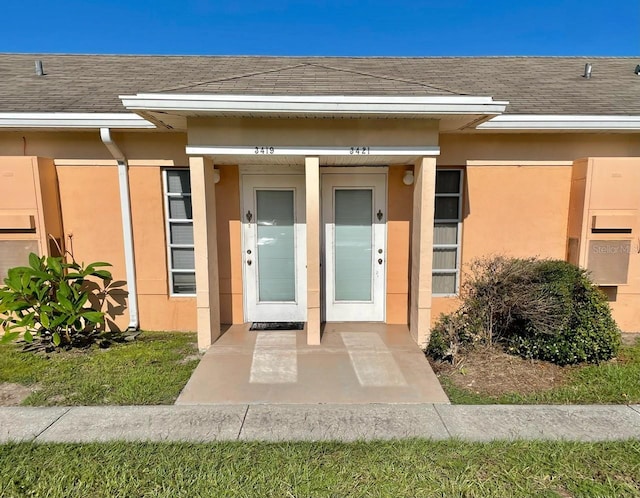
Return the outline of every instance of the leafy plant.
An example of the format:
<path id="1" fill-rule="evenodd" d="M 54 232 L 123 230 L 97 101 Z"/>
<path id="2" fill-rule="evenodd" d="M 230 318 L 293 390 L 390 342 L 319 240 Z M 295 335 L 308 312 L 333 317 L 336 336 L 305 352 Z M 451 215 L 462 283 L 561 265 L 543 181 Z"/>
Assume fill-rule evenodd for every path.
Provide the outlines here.
<path id="1" fill-rule="evenodd" d="M 100 339 L 106 340 L 107 336 L 102 329 L 104 324 L 104 314 L 95 303 L 101 303 L 112 280 L 111 272 L 101 268 L 112 266 L 108 263 L 97 262 L 86 265 L 73 262 L 69 263 L 58 257 L 39 257 L 31 252 L 29 256 L 29 266 L 12 268 L 8 272 L 4 287 L 0 287 L 0 324 L 5 332 L 1 342 L 15 340 L 21 337 L 33 349 L 42 349 L 49 351 L 59 348 L 82 347 Z M 102 283 L 96 286 L 96 281 Z"/>
<path id="2" fill-rule="evenodd" d="M 507 351 L 528 358 L 544 359 L 561 365 L 585 362 L 597 363 L 616 356 L 620 343 L 620 332 L 611 315 L 611 311 L 605 296 L 589 279 L 588 272 L 561 260 L 522 259 L 499 256 L 475 261 L 466 277 L 461 294 L 462 304 L 454 313 L 441 316 L 433 329 L 427 353 L 435 359 L 448 359 L 454 361 L 457 353 L 478 343 L 490 344 L 495 342 L 504 345 Z"/>

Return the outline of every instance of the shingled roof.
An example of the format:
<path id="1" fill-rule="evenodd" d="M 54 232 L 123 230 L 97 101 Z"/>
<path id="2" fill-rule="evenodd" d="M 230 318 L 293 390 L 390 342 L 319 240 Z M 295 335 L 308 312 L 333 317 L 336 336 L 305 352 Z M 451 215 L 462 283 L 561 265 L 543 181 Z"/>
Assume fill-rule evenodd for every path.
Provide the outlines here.
<path id="1" fill-rule="evenodd" d="M 0 54 L 0 112 L 125 112 L 118 95 L 164 92 L 179 93 L 270 95 L 383 95 L 416 96 L 459 95 L 487 96 L 510 102 L 506 114 L 640 115 L 640 77 L 633 72 L 638 61 L 634 58 L 566 57 L 444 57 L 422 58 L 379 57 L 271 57 L 70 55 L 31 54 Z M 45 76 L 37 76 L 34 69 L 35 60 L 43 60 Z M 593 64 L 592 79 L 582 77 L 587 61 Z"/>

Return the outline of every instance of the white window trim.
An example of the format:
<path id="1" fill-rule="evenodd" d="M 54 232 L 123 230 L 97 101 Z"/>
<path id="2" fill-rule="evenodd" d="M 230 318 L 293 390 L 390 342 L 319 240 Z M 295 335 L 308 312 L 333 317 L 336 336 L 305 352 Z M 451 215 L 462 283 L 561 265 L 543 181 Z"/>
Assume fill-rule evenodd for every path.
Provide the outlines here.
<path id="1" fill-rule="evenodd" d="M 173 244 L 171 241 L 171 223 L 175 223 L 190 224 L 193 228 L 193 219 L 176 219 L 170 218 L 169 201 L 170 197 L 191 197 L 191 192 L 187 193 L 169 193 L 167 177 L 169 171 L 189 171 L 188 168 L 164 168 L 162 171 L 163 195 L 165 214 L 164 212 L 167 254 L 167 262 L 169 293 L 169 297 L 184 298 L 191 298 L 196 296 L 196 293 L 175 293 L 174 288 L 173 275 L 179 273 L 191 273 L 195 274 L 195 269 L 174 269 L 172 259 L 172 249 L 177 248 L 194 248 L 195 252 L 195 244 Z"/>
<path id="2" fill-rule="evenodd" d="M 440 197 L 458 197 L 458 219 L 448 219 L 436 220 L 434 211 L 434 226 L 441 224 L 457 224 L 457 237 L 456 244 L 439 244 L 433 243 L 433 250 L 440 249 L 456 249 L 456 269 L 436 269 L 432 268 L 432 277 L 435 275 L 450 275 L 454 274 L 456 280 L 454 293 L 433 293 L 432 297 L 458 297 L 460 290 L 461 258 L 462 224 L 463 194 L 464 178 L 464 168 L 438 168 L 436 172 L 441 171 L 449 171 L 454 170 L 460 172 L 460 178 L 459 182 L 458 193 L 449 193 L 435 194 L 434 203 L 434 209 L 435 211 L 435 198 Z"/>

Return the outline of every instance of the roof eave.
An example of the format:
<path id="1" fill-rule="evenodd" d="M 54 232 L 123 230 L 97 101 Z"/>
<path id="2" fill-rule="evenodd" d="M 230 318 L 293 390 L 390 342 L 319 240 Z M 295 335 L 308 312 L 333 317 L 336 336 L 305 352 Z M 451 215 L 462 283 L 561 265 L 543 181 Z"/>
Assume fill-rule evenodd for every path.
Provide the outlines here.
<path id="1" fill-rule="evenodd" d="M 7 129 L 65 129 L 90 130 L 103 128 L 120 129 L 156 129 L 155 125 L 142 117 L 134 113 L 81 113 L 63 112 L 41 113 L 15 112 L 0 113 L 0 128 Z"/>
<path id="2" fill-rule="evenodd" d="M 640 116 L 622 115 L 543 115 L 521 114 L 509 114 L 497 116 L 478 125 L 476 129 L 482 131 L 504 132 L 504 131 L 527 132 L 563 131 L 570 132 L 640 132 Z"/>
<path id="3" fill-rule="evenodd" d="M 494 101 L 492 97 L 456 96 L 419 97 L 373 96 L 292 96 L 244 95 L 159 94 L 120 95 L 124 108 L 138 112 L 162 112 L 180 115 L 209 115 L 213 116 L 243 114 L 257 115 L 267 117 L 273 115 L 307 116 L 312 115 L 327 117 L 363 116 L 398 117 L 435 117 L 451 115 L 459 115 L 494 116 L 503 113 L 508 103 L 504 101 Z"/>

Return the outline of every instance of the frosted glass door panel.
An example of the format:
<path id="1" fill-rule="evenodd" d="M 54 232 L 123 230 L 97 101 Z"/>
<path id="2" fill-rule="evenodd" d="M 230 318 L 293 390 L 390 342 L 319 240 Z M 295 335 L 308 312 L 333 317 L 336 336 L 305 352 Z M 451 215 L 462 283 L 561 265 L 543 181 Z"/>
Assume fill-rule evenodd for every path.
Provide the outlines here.
<path id="1" fill-rule="evenodd" d="M 284 301 L 295 301 L 296 297 L 295 280 L 295 244 L 294 221 L 294 192 L 290 190 L 258 190 L 256 193 L 257 253 L 259 292 L 259 301 L 263 302 Z"/>
<path id="2" fill-rule="evenodd" d="M 335 190 L 335 301 L 372 301 L 372 191 L 367 189 L 350 190 L 344 189 Z"/>

